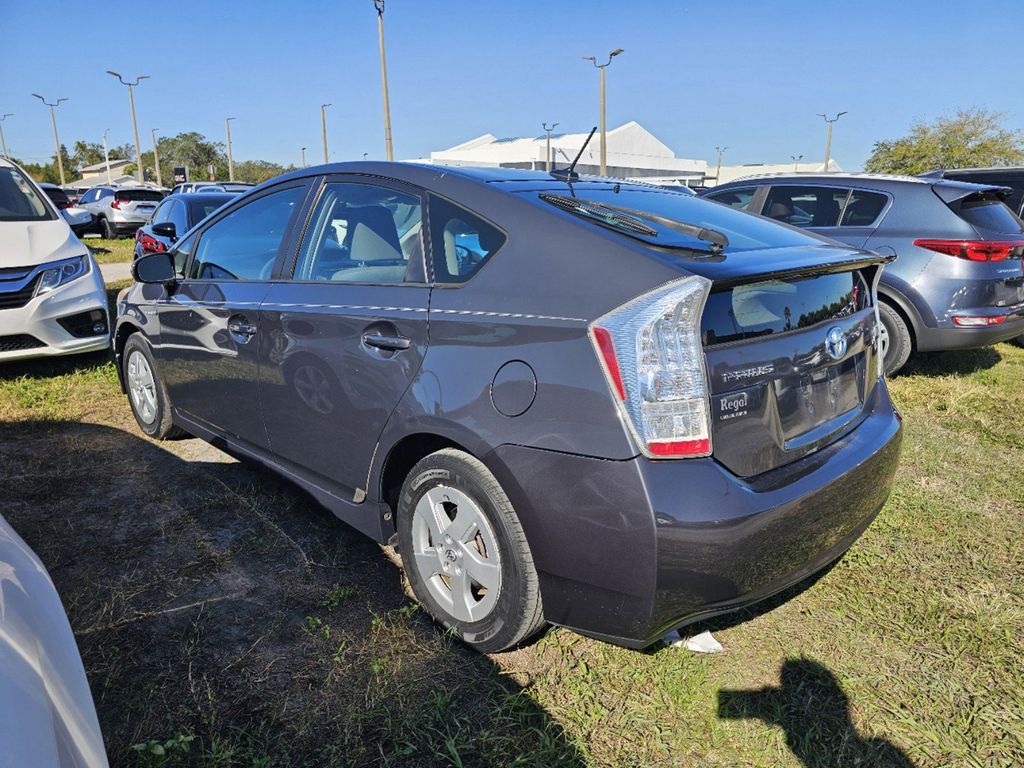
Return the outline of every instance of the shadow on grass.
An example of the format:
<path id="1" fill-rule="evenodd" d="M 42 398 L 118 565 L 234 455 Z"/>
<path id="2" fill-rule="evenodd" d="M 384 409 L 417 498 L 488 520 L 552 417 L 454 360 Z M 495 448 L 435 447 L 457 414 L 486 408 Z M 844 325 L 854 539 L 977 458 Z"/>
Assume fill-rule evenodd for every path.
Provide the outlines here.
<path id="1" fill-rule="evenodd" d="M 26 377 L 32 379 L 43 379 L 78 373 L 85 373 L 99 369 L 111 362 L 110 352 L 105 350 L 91 353 L 34 358 L 4 363 L 0 364 L 0 382 Z"/>
<path id="2" fill-rule="evenodd" d="M 818 662 L 802 658 L 786 659 L 780 670 L 780 686 L 752 690 L 720 690 L 718 696 L 718 716 L 723 719 L 759 719 L 767 724 L 783 727 L 787 745 L 806 768 L 833 768 L 837 766 L 883 766 L 897 768 L 913 768 L 913 764 L 905 753 L 886 739 L 864 737 L 858 732 L 851 719 L 848 698 L 833 673 Z"/>
<path id="3" fill-rule="evenodd" d="M 904 367 L 895 375 L 899 377 L 909 375 L 940 376 L 945 375 L 962 375 L 992 368 L 1002 360 L 999 350 L 992 346 L 974 349 L 940 352 L 914 353 Z"/>
<path id="4" fill-rule="evenodd" d="M 378 546 L 347 527 L 294 486 L 252 465 L 233 462 L 197 440 L 174 444 L 189 460 L 119 428 L 74 422 L 0 423 L 0 466 L 4 467 L 4 515 L 46 564 L 63 599 L 83 657 L 112 765 L 432 766 L 463 765 L 583 766 L 585 760 L 557 722 L 489 658 L 473 653 L 441 631 L 404 594 L 401 573 Z M 144 744 L 166 752 L 157 760 Z"/>

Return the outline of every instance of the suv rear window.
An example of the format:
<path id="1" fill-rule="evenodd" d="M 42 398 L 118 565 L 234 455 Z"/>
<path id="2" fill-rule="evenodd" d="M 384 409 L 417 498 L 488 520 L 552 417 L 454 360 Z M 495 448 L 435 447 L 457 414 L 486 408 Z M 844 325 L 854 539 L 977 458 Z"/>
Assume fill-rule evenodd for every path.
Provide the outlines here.
<path id="1" fill-rule="evenodd" d="M 996 233 L 1018 235 L 1024 233 L 1024 222 L 1000 199 L 992 193 L 982 193 L 967 197 L 961 200 L 957 212 L 960 217 L 976 228 Z"/>
<path id="2" fill-rule="evenodd" d="M 706 346 L 744 340 L 808 327 L 828 320 L 851 315 L 869 306 L 869 289 L 860 272 L 842 272 L 789 280 L 770 280 L 736 286 L 730 289 L 712 292 L 708 297 L 702 319 L 702 338 Z"/>
<path id="3" fill-rule="evenodd" d="M 158 202 L 163 199 L 163 194 L 157 191 L 143 190 L 128 190 L 116 192 L 116 198 L 119 200 L 133 202 L 133 201 Z"/>

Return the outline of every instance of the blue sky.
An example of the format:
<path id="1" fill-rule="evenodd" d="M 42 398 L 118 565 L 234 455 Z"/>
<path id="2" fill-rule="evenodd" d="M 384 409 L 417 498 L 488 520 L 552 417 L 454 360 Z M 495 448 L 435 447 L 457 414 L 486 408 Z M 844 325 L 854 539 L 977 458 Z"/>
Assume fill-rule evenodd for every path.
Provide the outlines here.
<path id="1" fill-rule="evenodd" d="M 1024 107 L 1013 45 L 1024 25 L 1024 3 L 1007 0 L 986 3 L 789 1 L 763 2 L 616 2 L 388 0 L 385 16 L 396 158 L 417 157 L 480 135 L 540 135 L 542 121 L 559 121 L 559 130 L 584 131 L 598 122 L 597 71 L 579 57 L 624 48 L 609 70 L 609 127 L 636 119 L 682 156 L 713 160 L 715 145 L 728 145 L 725 163 L 787 162 L 793 154 L 821 160 L 825 130 L 819 112 L 849 111 L 836 126 L 832 156 L 847 170 L 861 167 L 875 140 L 899 136 L 913 122 L 974 105 L 1005 112 L 1008 127 L 1024 128 Z M 76 28 L 84 7 L 41 0 L 0 0 L 0 112 L 16 113 L 3 124 L 8 144 L 14 155 L 37 162 L 53 154 L 48 112 L 30 93 L 71 99 L 57 110 L 62 141 L 99 140 L 107 127 L 112 145 L 132 139 L 126 89 L 104 72 L 109 69 L 152 76 L 137 89 L 137 107 L 144 150 L 153 126 L 164 136 L 193 129 L 223 141 L 223 119 L 232 115 L 234 157 L 298 163 L 301 145 L 312 163 L 321 157 L 319 105 L 328 101 L 331 160 L 384 156 L 375 14 L 371 0 L 125 3 Z"/>

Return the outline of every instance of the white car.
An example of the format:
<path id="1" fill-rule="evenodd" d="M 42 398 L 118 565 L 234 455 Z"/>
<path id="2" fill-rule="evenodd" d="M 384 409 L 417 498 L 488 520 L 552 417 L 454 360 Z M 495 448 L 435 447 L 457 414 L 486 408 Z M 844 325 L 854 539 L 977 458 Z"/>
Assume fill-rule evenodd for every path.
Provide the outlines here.
<path id="1" fill-rule="evenodd" d="M 94 704 L 71 628 L 59 597 L 46 570 L 35 554 L 0 516 L 0 766 L 51 766 L 59 768 L 106 768 L 108 763 Z"/>
<path id="2" fill-rule="evenodd" d="M 73 233 L 69 224 L 79 224 L 78 218 L 88 214 L 60 212 L 34 182 L 15 164 L 0 157 L 0 361 L 97 351 L 109 348 L 109 324 L 105 286 L 100 271 L 88 249 Z"/>

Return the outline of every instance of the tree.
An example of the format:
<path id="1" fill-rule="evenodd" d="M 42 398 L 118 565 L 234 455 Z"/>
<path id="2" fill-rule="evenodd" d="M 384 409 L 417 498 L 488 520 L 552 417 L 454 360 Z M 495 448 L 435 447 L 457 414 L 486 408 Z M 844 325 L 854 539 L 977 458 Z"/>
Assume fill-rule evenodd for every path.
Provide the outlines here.
<path id="1" fill-rule="evenodd" d="M 286 172 L 291 169 L 272 162 L 260 160 L 247 160 L 234 163 L 236 181 L 258 184 Z"/>
<path id="2" fill-rule="evenodd" d="M 61 180 L 56 155 L 47 163 L 25 163 L 15 160 L 34 180 L 40 183 L 51 183 L 60 185 Z M 65 181 L 70 182 L 76 179 L 77 175 L 74 171 L 74 165 L 65 145 L 62 144 L 60 148 L 65 174 Z"/>
<path id="3" fill-rule="evenodd" d="M 918 120 L 912 127 L 908 135 L 895 140 L 876 141 L 872 154 L 865 165 L 865 170 L 871 172 L 915 175 L 938 169 L 1015 165 L 1024 162 L 1024 135 L 1021 131 L 1004 128 L 1001 124 L 1005 114 L 978 108 L 959 110 L 955 115 L 943 117 L 930 124 Z"/>
<path id="4" fill-rule="evenodd" d="M 103 144 L 99 142 L 88 142 L 80 140 L 75 142 L 72 159 L 76 168 L 92 165 L 104 162 Z M 135 152 L 132 144 L 124 144 L 109 148 L 109 157 L 111 161 L 131 158 Z"/>
<path id="5" fill-rule="evenodd" d="M 162 179 L 168 186 L 173 176 L 173 167 L 179 165 L 187 165 L 192 179 L 199 180 L 206 179 L 208 175 L 207 167 L 213 165 L 216 179 L 226 179 L 228 175 L 227 160 L 223 144 L 209 140 L 198 132 L 184 132 L 172 137 L 159 137 L 157 145 L 159 153 Z M 156 177 L 153 152 L 142 152 L 142 164 L 153 181 Z"/>

